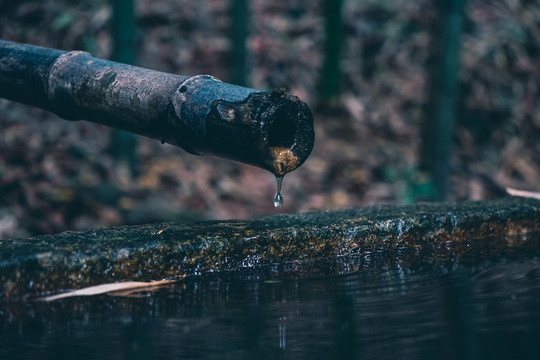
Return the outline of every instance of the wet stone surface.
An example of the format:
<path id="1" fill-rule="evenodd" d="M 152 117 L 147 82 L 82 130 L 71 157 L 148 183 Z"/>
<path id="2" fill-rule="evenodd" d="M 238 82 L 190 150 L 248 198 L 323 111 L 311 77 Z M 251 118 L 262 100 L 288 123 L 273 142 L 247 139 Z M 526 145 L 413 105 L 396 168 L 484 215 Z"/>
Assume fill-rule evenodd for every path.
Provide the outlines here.
<path id="1" fill-rule="evenodd" d="M 146 281 L 202 274 L 219 271 L 235 271 L 253 268 L 286 276 L 311 276 L 359 271 L 404 268 L 437 267 L 479 263 L 526 253 L 532 256 L 538 252 L 540 237 L 540 200 L 509 198 L 498 200 L 457 204 L 419 204 L 408 206 L 378 206 L 337 211 L 272 216 L 255 220 L 241 220 L 171 223 L 131 226 L 38 236 L 30 239 L 9 239 L 0 241 L 0 268 L 1 296 L 4 300 L 56 292 L 109 282 L 129 280 Z"/>

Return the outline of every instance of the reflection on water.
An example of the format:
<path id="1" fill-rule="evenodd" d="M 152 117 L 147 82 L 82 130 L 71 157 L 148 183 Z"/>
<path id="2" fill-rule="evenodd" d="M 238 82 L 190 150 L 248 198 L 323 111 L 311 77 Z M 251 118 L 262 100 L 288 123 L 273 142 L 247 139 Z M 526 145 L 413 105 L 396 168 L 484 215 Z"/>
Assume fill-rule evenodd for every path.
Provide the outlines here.
<path id="1" fill-rule="evenodd" d="M 105 296 L 66 299 L 51 303 L 13 304 L 0 304 L 0 358 L 65 359 L 97 358 L 102 359 L 431 359 L 500 359 L 537 358 L 540 334 L 540 259 L 530 259 L 491 266 L 484 269 L 461 268 L 447 271 L 413 273 L 402 270 L 370 273 L 360 271 L 352 274 L 300 279 L 277 277 L 254 272 L 222 274 L 189 278 L 171 287 L 132 298 Z"/>

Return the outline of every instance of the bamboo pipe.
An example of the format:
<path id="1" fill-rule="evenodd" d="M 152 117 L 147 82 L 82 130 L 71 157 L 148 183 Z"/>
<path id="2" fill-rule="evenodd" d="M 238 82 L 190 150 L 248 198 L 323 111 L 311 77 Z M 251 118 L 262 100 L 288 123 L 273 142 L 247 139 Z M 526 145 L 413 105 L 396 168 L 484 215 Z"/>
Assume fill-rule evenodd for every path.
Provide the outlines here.
<path id="1" fill-rule="evenodd" d="M 211 155 L 238 161 L 266 169 L 277 175 L 282 175 L 299 167 L 309 157 L 314 141 L 313 119 L 311 111 L 305 103 L 281 90 L 263 91 L 225 83 L 209 75 L 181 76 L 96 58 L 83 51 L 62 51 L 13 42 L 0 40 L 0 97 L 45 109 L 67 120 L 86 120 L 125 130 L 175 145 L 195 155 Z"/>

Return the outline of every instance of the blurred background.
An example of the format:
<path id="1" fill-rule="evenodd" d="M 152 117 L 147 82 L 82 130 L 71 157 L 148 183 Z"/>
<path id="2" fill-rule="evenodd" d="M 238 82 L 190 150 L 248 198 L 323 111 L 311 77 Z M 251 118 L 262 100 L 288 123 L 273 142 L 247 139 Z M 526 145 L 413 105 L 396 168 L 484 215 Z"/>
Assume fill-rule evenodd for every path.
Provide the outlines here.
<path id="1" fill-rule="evenodd" d="M 264 170 L 225 160 L 190 155 L 178 148 L 83 121 L 69 122 L 35 108 L 0 99 L 0 239 L 125 224 L 202 219 L 250 218 L 277 213 L 426 201 L 486 199 L 503 196 L 505 187 L 539 191 L 540 185 L 540 37 L 540 2 L 525 0 L 323 0 L 311 1 L 289 0 L 89 0 L 76 2 L 65 0 L 0 0 L 0 35 L 2 39 L 65 50 L 85 50 L 96 56 L 181 75 L 210 74 L 224 81 L 261 89 L 283 88 L 307 102 L 315 114 L 316 148 L 303 166 L 286 176 L 283 184 L 284 208 L 275 209 L 272 201 L 276 186 L 274 176 Z"/>

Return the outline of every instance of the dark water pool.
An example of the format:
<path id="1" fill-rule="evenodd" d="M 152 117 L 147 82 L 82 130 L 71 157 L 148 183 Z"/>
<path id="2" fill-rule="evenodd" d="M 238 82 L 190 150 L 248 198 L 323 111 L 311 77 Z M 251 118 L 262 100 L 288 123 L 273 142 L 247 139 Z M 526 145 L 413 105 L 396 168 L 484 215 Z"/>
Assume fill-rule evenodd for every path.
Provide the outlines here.
<path id="1" fill-rule="evenodd" d="M 401 269 L 353 272 L 346 275 L 317 276 L 298 279 L 293 276 L 282 276 L 253 272 L 219 274 L 187 278 L 172 286 L 130 297 L 99 296 L 87 298 L 72 298 L 50 303 L 0 304 L 0 359 L 341 359 L 540 359 L 540 260 L 534 258 L 477 268 L 465 267 L 414 272 Z"/>

